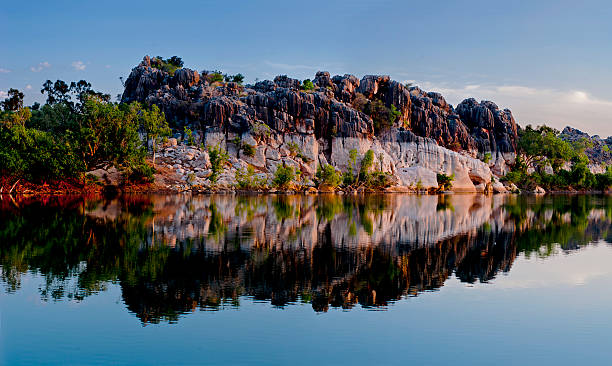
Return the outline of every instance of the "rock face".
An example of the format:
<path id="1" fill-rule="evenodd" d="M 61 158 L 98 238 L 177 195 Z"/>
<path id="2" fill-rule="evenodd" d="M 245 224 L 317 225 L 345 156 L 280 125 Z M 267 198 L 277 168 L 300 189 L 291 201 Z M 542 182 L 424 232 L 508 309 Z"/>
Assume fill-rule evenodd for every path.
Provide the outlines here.
<path id="1" fill-rule="evenodd" d="M 559 137 L 569 142 L 580 142 L 583 140 L 587 142 L 590 146 L 585 149 L 585 153 L 588 157 L 591 163 L 589 167 L 593 173 L 601 173 L 605 171 L 605 166 L 612 164 L 612 155 L 611 151 L 612 147 L 612 136 L 603 139 L 597 135 L 591 136 L 588 134 L 577 129 L 568 126 L 564 128 Z"/>
<path id="2" fill-rule="evenodd" d="M 408 88 L 386 76 L 366 75 L 360 80 L 353 75 L 333 76 L 326 72 L 317 72 L 313 80 L 315 90 L 308 91 L 300 90 L 301 82 L 285 75 L 251 85 L 243 86 L 236 83 L 210 83 L 196 71 L 185 68 L 177 70 L 173 76 L 152 66 L 148 55 L 131 73 L 126 81 L 122 102 L 136 101 L 158 105 L 165 113 L 172 126 L 181 129 L 187 125 L 196 131 L 205 145 L 222 145 L 239 160 L 254 166 L 267 175 L 273 172 L 279 163 L 294 165 L 312 179 L 318 164 L 330 164 L 343 171 L 347 168 L 349 151 L 355 147 L 361 155 L 371 148 L 382 160 L 383 170 L 396 176 L 399 185 L 411 185 L 413 175 L 421 177 L 421 184 L 438 185 L 432 178 L 437 173 L 455 174 L 454 189 L 472 191 L 482 189 L 491 182 L 491 171 L 488 165 L 477 159 L 488 152 L 494 156 L 490 166 L 496 174 L 503 174 L 506 160 L 511 159 L 516 149 L 517 129 L 510 110 L 501 110 L 492 102 L 477 102 L 473 99 L 467 99 L 454 108 L 439 93 L 425 92 L 416 87 Z M 389 113 L 395 109 L 397 117 L 388 120 L 383 129 L 375 127 L 371 105 L 384 105 Z M 240 149 L 228 143 L 238 138 L 255 147 L 256 154 L 251 157 L 240 156 Z M 296 153 L 292 144 L 298 144 L 300 152 Z"/>

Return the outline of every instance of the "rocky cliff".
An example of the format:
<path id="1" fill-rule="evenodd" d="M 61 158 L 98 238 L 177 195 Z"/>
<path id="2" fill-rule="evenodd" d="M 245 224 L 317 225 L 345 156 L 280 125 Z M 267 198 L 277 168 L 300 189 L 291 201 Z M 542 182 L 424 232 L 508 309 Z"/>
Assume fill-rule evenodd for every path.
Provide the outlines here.
<path id="1" fill-rule="evenodd" d="M 269 177 L 280 163 L 299 167 L 306 177 L 312 178 L 319 164 L 330 164 L 343 171 L 347 168 L 349 151 L 356 148 L 362 156 L 369 148 L 374 151 L 384 171 L 393 175 L 397 186 L 407 188 L 421 182 L 424 188 L 437 187 L 436 173 L 456 174 L 454 189 L 462 191 L 483 191 L 492 181 L 492 172 L 500 176 L 507 170 L 506 162 L 513 160 L 517 138 L 517 126 L 509 110 L 500 110 L 493 102 L 466 99 L 455 108 L 446 102 L 441 94 L 423 91 L 417 87 L 407 87 L 387 76 L 367 75 L 360 80 L 353 75 L 331 76 L 326 72 L 317 72 L 313 80 L 314 90 L 301 90 L 301 81 L 284 76 L 243 86 L 233 82 L 212 82 L 208 75 L 186 68 L 177 70 L 173 75 L 152 66 L 151 60 L 147 55 L 126 79 L 122 102 L 137 101 L 160 106 L 175 129 L 190 125 L 205 146 L 220 145 L 227 150 L 232 158 L 222 183 L 232 184 L 234 170 L 250 164 Z M 174 150 L 162 154 L 172 159 L 170 166 L 187 171 Z M 230 143 L 238 140 L 255 147 L 254 156 L 241 155 L 240 145 Z M 200 176 L 206 178 L 207 165 L 204 157 Z M 369 106 L 381 106 L 383 118 Z M 493 158 L 487 163 L 480 161 L 487 153 Z M 289 147 L 299 146 L 299 153 Z"/>

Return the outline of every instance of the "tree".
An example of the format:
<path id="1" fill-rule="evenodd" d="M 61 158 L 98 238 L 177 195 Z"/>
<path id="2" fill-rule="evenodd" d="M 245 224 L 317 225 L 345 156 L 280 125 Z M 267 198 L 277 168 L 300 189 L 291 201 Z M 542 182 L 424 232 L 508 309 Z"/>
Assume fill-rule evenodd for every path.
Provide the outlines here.
<path id="1" fill-rule="evenodd" d="M 8 97 L 4 101 L 0 102 L 0 106 L 7 112 L 12 111 L 17 111 L 23 107 L 24 94 L 17 89 L 11 88 L 8 92 Z"/>
<path id="2" fill-rule="evenodd" d="M 161 112 L 157 105 L 152 105 L 150 109 L 140 109 L 138 105 L 139 113 L 139 119 L 140 125 L 145 132 L 146 136 L 147 148 L 151 141 L 152 156 L 153 166 L 155 166 L 155 162 L 157 146 L 161 142 L 163 138 L 170 135 L 171 131 L 166 120 L 164 112 Z"/>
<path id="3" fill-rule="evenodd" d="M 374 162 L 374 154 L 373 150 L 368 150 L 364 156 L 364 157 L 361 162 L 361 165 L 359 175 L 359 180 L 362 181 L 367 181 L 369 177 L 369 171 L 372 166 Z"/>
<path id="4" fill-rule="evenodd" d="M 315 87 L 313 83 L 310 79 L 305 79 L 302 84 L 301 89 L 307 91 L 311 91 L 315 89 Z"/>
<path id="5" fill-rule="evenodd" d="M 211 164 L 212 173 L 209 180 L 213 183 L 216 183 L 219 176 L 223 169 L 223 167 L 229 158 L 228 153 L 219 146 L 209 147 L 208 150 L 209 157 Z"/>

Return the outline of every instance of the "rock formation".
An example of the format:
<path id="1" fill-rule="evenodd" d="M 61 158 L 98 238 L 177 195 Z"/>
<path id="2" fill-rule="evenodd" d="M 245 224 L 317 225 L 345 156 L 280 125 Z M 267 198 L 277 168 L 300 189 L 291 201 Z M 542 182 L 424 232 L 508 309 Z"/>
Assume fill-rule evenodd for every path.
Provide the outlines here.
<path id="1" fill-rule="evenodd" d="M 158 105 L 165 113 L 172 126 L 179 129 L 188 126 L 196 131 L 204 146 L 222 145 L 234 158 L 227 172 L 227 182 L 231 184 L 235 170 L 247 164 L 255 166 L 261 173 L 271 175 L 280 163 L 296 166 L 311 180 L 319 164 L 330 164 L 342 171 L 348 166 L 349 150 L 355 148 L 361 155 L 371 148 L 380 159 L 383 170 L 394 175 L 400 188 L 420 182 L 427 187 L 437 187 L 436 173 L 455 174 L 454 190 L 481 191 L 492 182 L 492 172 L 498 175 L 505 173 L 507 161 L 512 160 L 516 149 L 517 127 L 510 110 L 501 110 L 492 102 L 477 102 L 473 99 L 467 99 L 454 108 L 439 93 L 425 92 L 416 87 L 408 88 L 387 76 L 367 75 L 360 80 L 353 75 L 333 76 L 326 72 L 317 72 L 313 80 L 315 90 L 300 90 L 301 82 L 286 75 L 244 86 L 231 82 L 211 82 L 196 71 L 185 68 L 177 70 L 173 75 L 153 67 L 148 55 L 131 73 L 126 81 L 122 102 L 136 101 Z M 388 113 L 395 112 L 396 116 L 380 123 L 370 105 L 384 106 Z M 240 146 L 231 146 L 237 139 L 256 147 L 254 156 L 240 155 Z M 489 152 L 493 157 L 488 165 L 478 160 Z M 298 155 L 288 147 L 297 144 L 301 150 Z"/>

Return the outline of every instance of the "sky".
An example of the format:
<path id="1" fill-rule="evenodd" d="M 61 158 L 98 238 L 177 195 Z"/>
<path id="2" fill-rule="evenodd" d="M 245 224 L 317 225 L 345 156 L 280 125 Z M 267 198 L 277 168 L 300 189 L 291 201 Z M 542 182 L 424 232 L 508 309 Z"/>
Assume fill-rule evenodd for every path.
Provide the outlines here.
<path id="1" fill-rule="evenodd" d="M 509 108 L 520 125 L 545 123 L 559 129 L 569 125 L 603 137 L 612 135 L 612 21 L 612 4 L 608 1 L 469 1 L 390 1 L 333 1 L 162 1 L 133 2 L 127 1 L 55 1 L 10 1 L 0 6 L 0 99 L 4 99 L 9 88 L 16 88 L 26 93 L 26 104 L 45 101 L 40 91 L 44 80 L 90 81 L 95 89 L 115 96 L 123 91 L 119 77 L 126 78 L 144 55 L 181 56 L 188 68 L 245 74 L 247 83 L 281 74 L 301 79 L 312 78 L 319 69 L 333 74 L 384 74 L 403 82 L 411 82 L 428 91 L 440 91 L 453 106 L 468 97 L 493 101 L 502 108 Z"/>

